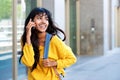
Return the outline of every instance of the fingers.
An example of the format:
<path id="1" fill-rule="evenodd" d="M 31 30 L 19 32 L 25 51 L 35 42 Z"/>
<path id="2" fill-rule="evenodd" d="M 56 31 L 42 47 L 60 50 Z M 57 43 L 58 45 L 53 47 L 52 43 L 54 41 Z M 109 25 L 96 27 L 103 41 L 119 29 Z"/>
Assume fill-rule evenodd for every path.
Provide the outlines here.
<path id="1" fill-rule="evenodd" d="M 30 19 L 26 27 L 26 34 L 27 34 L 26 38 L 28 41 L 26 42 L 30 42 L 30 37 L 32 33 L 31 32 L 32 27 L 36 25 L 35 24 L 32 20 L 33 19 Z"/>
<path id="2" fill-rule="evenodd" d="M 48 59 L 44 59 L 43 62 L 43 66 L 46 67 L 50 67 L 50 63 L 49 65 L 50 61 Z"/>
<path id="3" fill-rule="evenodd" d="M 27 30 L 31 30 L 31 28 L 35 26 L 35 23 L 31 20 L 33 19 L 30 19 L 26 27 Z"/>
<path id="4" fill-rule="evenodd" d="M 52 61 L 48 59 L 44 59 L 43 62 L 43 66 L 46 67 L 50 67 L 57 66 L 57 62 L 56 61 Z"/>

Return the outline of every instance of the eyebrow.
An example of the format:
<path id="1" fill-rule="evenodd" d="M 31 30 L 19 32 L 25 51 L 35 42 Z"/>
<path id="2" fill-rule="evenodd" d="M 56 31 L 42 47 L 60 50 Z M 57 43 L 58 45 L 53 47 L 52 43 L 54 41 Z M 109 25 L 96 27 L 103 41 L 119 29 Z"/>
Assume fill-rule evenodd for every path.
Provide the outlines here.
<path id="1" fill-rule="evenodd" d="M 41 13 L 36 16 L 41 16 L 39 17 L 44 16 L 48 17 L 49 16 L 45 13 Z"/>

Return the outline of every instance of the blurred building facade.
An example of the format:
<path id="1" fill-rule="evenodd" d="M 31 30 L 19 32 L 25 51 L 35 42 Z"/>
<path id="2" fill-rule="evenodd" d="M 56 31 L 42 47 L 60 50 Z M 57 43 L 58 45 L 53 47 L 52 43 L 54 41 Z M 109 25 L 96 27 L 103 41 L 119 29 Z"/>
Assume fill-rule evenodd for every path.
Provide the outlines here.
<path id="1" fill-rule="evenodd" d="M 119 27 L 119 8 L 120 0 L 89 0 L 91 1 L 85 0 L 59 0 L 61 1 L 53 0 L 37 0 L 38 3 L 37 6 L 44 7 L 48 9 L 53 13 L 53 17 L 60 27 L 61 28 L 65 31 L 67 35 L 67 39 L 66 43 L 71 46 L 75 54 L 82 55 L 103 55 L 108 53 L 109 51 L 119 47 L 120 43 L 119 32 L 120 28 Z"/>

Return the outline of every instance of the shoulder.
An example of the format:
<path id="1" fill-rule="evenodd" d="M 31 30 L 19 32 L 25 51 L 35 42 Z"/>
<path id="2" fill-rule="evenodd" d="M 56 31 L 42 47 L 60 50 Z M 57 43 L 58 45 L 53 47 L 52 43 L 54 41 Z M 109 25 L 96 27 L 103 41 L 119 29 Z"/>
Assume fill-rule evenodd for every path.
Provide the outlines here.
<path id="1" fill-rule="evenodd" d="M 53 35 L 51 41 L 54 42 L 58 41 L 59 43 L 59 41 L 62 42 L 63 42 L 57 35 Z"/>
<path id="2" fill-rule="evenodd" d="M 51 40 L 51 44 L 60 45 L 65 45 L 64 41 L 61 40 L 57 35 L 53 35 L 52 39 Z"/>

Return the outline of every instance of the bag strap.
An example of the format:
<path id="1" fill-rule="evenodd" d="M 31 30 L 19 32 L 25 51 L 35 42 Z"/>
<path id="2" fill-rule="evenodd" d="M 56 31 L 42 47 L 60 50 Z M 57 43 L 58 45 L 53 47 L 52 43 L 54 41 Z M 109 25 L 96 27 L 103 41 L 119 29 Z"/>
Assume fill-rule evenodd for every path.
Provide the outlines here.
<path id="1" fill-rule="evenodd" d="M 52 36 L 52 35 L 48 33 L 46 34 L 45 45 L 44 50 L 44 54 L 43 58 L 45 59 L 49 58 L 48 57 L 49 46 L 50 40 Z M 59 80 L 61 80 L 59 73 L 57 71 L 56 67 L 53 67 L 54 70 L 56 75 L 58 76 Z"/>
<path id="2" fill-rule="evenodd" d="M 49 58 L 48 57 L 49 46 L 50 40 L 52 36 L 52 35 L 48 33 L 46 34 L 45 45 L 44 50 L 44 54 L 43 58 L 45 59 Z"/>

